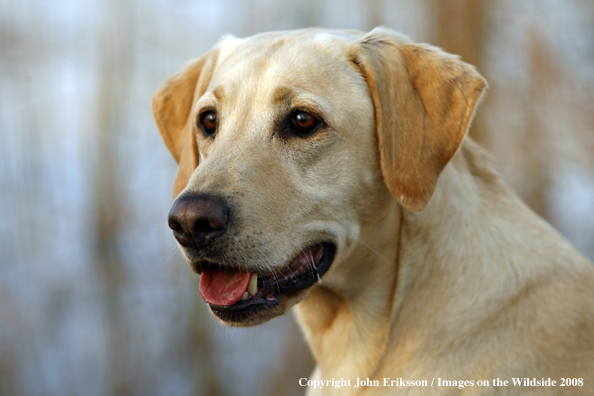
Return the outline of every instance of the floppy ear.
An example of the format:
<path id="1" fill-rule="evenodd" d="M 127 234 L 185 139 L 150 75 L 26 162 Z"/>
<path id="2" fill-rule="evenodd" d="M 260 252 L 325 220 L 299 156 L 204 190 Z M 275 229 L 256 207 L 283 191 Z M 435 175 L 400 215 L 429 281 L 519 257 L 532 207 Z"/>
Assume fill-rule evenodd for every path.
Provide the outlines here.
<path id="1" fill-rule="evenodd" d="M 179 165 L 178 171 L 174 183 L 174 198 L 178 195 L 186 186 L 191 175 L 198 165 L 198 152 L 196 140 L 194 135 L 191 117 L 192 104 L 206 91 L 214 70 L 216 61 L 216 52 L 212 51 L 199 59 L 191 61 L 178 73 L 168 78 L 154 94 L 152 102 L 152 111 L 160 133 L 167 147 Z"/>
<path id="2" fill-rule="evenodd" d="M 423 211 L 434 194 L 439 176 L 460 145 L 468 129 L 477 104 L 487 84 L 473 67 L 435 47 L 412 43 L 386 28 L 376 28 L 359 40 L 349 54 L 353 63 L 360 69 L 368 83 L 375 108 L 376 126 L 379 144 L 381 166 L 385 182 L 397 200 L 404 208 L 417 213 Z"/>

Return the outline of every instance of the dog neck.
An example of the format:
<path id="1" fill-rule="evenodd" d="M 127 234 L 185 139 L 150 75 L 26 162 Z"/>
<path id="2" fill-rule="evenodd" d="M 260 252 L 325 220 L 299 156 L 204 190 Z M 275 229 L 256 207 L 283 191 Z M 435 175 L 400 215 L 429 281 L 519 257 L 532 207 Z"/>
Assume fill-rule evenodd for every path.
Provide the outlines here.
<path id="1" fill-rule="evenodd" d="M 351 378 L 362 377 L 381 358 L 389 336 L 389 319 L 398 276 L 395 266 L 398 260 L 398 249 L 394 247 L 398 237 L 402 215 L 402 208 L 393 201 L 385 218 L 378 222 L 363 228 L 357 244 L 343 261 L 336 263 L 336 271 L 327 274 L 321 286 L 314 289 L 305 300 L 296 306 L 295 312 L 316 360 L 323 373 L 324 379 L 332 377 L 336 373 L 337 378 Z M 394 235 L 393 240 L 386 240 L 385 235 Z"/>
<path id="2" fill-rule="evenodd" d="M 385 217 L 361 232 L 367 239 L 361 239 L 346 259 L 336 264 L 336 270 L 296 308 L 296 314 L 317 362 L 323 379 L 336 378 L 372 378 L 388 358 L 390 367 L 410 367 L 414 358 L 420 368 L 424 350 L 435 350 L 437 339 L 442 344 L 456 342 L 486 314 L 477 310 L 484 306 L 479 300 L 496 299 L 502 288 L 518 287 L 520 276 L 516 271 L 514 279 L 493 275 L 495 271 L 502 272 L 492 262 L 510 262 L 499 256 L 505 249 L 486 240 L 476 244 L 476 218 L 483 219 L 487 227 L 494 225 L 486 216 L 492 211 L 485 207 L 483 196 L 489 194 L 489 205 L 505 205 L 513 216 L 513 207 L 521 205 L 518 216 L 526 212 L 521 203 L 493 170 L 488 155 L 471 141 L 467 140 L 444 171 L 435 194 L 427 208 L 420 214 L 409 213 L 393 201 Z M 535 221 L 530 213 L 527 221 Z M 482 251 L 474 250 L 479 245 Z"/>

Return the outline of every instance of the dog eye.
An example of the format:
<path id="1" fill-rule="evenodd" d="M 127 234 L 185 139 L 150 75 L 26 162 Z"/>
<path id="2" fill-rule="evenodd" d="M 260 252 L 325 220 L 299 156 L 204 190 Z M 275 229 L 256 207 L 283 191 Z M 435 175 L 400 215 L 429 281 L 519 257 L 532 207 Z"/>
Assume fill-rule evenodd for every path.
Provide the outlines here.
<path id="1" fill-rule="evenodd" d="M 200 122 L 202 126 L 203 131 L 208 135 L 212 135 L 215 132 L 217 119 L 216 114 L 214 111 L 205 111 L 200 117 Z"/>
<path id="2" fill-rule="evenodd" d="M 296 111 L 291 116 L 291 129 L 295 134 L 303 136 L 307 136 L 313 133 L 319 125 L 320 121 L 314 116 L 306 112 L 300 111 Z"/>

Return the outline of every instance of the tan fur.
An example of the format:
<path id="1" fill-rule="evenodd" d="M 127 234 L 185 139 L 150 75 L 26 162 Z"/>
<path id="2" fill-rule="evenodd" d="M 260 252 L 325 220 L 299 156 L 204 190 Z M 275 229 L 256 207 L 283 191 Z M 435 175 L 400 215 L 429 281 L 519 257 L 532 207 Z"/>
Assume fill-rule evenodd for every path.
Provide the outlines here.
<path id="1" fill-rule="evenodd" d="M 296 303 L 296 314 L 318 364 L 312 379 L 351 379 L 472 380 L 475 384 L 461 391 L 468 395 L 594 395 L 594 267 L 516 197 L 493 170 L 489 156 L 465 135 L 486 84 L 474 68 L 436 48 L 412 43 L 385 28 L 369 32 L 309 30 L 261 34 L 247 39 L 226 39 L 208 54 L 165 82 L 153 99 L 153 111 L 165 143 L 180 165 L 173 192 L 200 192 L 226 197 L 233 204 L 234 224 L 226 235 L 224 256 L 227 264 L 253 272 L 280 270 L 305 247 L 328 238 L 337 245 L 336 258 L 320 284 L 286 298 L 268 315 L 252 318 L 242 325 L 258 324 L 283 313 Z M 279 139 L 278 122 L 293 108 L 305 109 L 323 118 L 329 127 L 305 139 Z M 457 387 L 429 387 L 309 388 L 309 395 L 444 395 L 461 393 Z M 203 109 L 216 109 L 219 125 L 214 138 L 207 138 L 194 126 Z M 513 387 L 511 377 L 556 379 L 557 387 Z M 477 380 L 508 379 L 509 387 L 478 387 Z M 561 378 L 584 378 L 582 387 L 558 387 Z"/>

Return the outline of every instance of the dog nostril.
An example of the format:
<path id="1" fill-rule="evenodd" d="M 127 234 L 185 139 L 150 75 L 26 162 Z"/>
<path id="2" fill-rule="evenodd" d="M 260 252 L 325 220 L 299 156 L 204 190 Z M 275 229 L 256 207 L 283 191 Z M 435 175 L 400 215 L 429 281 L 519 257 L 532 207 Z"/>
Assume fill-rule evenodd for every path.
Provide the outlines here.
<path id="1" fill-rule="evenodd" d="M 213 230 L 213 229 L 207 220 L 203 219 L 196 221 L 195 226 L 195 230 L 205 233 L 207 233 Z"/>
<path id="2" fill-rule="evenodd" d="M 170 217 L 168 220 L 168 222 L 169 228 L 173 230 L 174 231 L 182 231 L 183 233 L 183 229 L 180 223 L 174 219 Z"/>
<path id="3" fill-rule="evenodd" d="M 207 210 L 203 217 L 196 219 L 193 230 L 206 236 L 216 231 L 223 230 L 227 223 L 228 217 L 228 209 L 225 207 L 218 207 L 214 210 Z"/>

